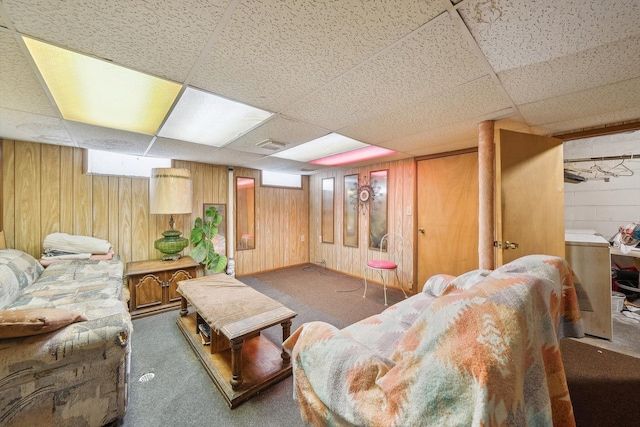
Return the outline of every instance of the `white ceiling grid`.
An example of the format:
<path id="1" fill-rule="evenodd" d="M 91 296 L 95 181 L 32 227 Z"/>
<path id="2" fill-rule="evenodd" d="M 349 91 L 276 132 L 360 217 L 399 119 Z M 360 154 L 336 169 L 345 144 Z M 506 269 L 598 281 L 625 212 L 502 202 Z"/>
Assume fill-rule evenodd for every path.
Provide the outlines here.
<path id="1" fill-rule="evenodd" d="M 483 120 L 503 120 L 509 127 L 546 135 L 640 119 L 640 1 L 634 0 L 340 0 L 184 0 L 108 1 L 4 0 L 0 1 L 0 138 L 80 146 L 126 153 L 293 172 L 313 173 L 326 167 L 272 157 L 273 151 L 255 146 L 266 138 L 285 143 L 287 149 L 334 131 L 363 142 L 398 151 L 397 159 L 477 146 L 477 124 Z M 276 113 L 271 118 L 220 148 L 65 121 L 50 99 L 20 38 L 25 35 L 140 71 L 190 86 Z"/>

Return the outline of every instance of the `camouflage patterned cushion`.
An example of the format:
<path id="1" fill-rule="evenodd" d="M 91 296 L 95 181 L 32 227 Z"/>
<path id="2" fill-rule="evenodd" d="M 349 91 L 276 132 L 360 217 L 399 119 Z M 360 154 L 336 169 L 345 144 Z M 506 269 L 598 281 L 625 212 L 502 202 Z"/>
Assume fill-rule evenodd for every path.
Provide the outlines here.
<path id="1" fill-rule="evenodd" d="M 14 302 L 22 293 L 24 289 L 33 284 L 43 271 L 42 265 L 34 258 L 30 255 L 21 251 L 13 249 L 2 249 L 0 252 L 0 308 L 5 308 Z"/>
<path id="2" fill-rule="evenodd" d="M 63 308 L 83 313 L 89 319 L 96 319 L 118 313 L 128 313 L 127 306 L 121 300 L 123 285 L 123 262 L 119 259 L 94 261 L 90 260 L 77 260 L 59 261 L 47 267 L 36 282 L 24 290 L 18 298 L 11 304 L 9 308 Z"/>

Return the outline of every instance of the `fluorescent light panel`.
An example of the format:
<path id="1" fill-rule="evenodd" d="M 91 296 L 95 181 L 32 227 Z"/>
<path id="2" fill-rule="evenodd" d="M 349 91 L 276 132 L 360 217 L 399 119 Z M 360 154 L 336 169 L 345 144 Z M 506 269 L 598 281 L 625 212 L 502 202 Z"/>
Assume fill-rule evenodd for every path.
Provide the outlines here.
<path id="1" fill-rule="evenodd" d="M 160 131 L 158 136 L 176 139 L 212 146 L 219 147 L 231 141 L 268 118 L 272 115 L 272 113 L 244 104 L 226 99 L 206 92 L 189 87 L 185 90 Z"/>
<path id="2" fill-rule="evenodd" d="M 324 136 L 308 142 L 274 154 L 272 156 L 291 160 L 305 162 L 361 148 L 367 147 L 368 145 L 342 135 L 333 133 Z"/>
<path id="3" fill-rule="evenodd" d="M 179 92 L 181 86 L 172 82 L 122 67 L 117 65 L 32 39 L 23 36 L 23 39 L 64 118 L 70 120 L 118 129 L 152 135 L 156 132 Z"/>
<path id="4" fill-rule="evenodd" d="M 367 147 L 331 156 L 310 161 L 309 163 L 327 166 L 337 166 L 363 161 L 395 154 L 398 152 L 391 150 L 375 146 L 367 146 Z"/>

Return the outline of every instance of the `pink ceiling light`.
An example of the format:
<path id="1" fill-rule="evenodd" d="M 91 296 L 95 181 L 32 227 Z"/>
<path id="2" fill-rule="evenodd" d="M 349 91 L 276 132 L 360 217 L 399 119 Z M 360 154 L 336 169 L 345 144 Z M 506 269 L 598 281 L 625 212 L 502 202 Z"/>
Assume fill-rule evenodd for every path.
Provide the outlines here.
<path id="1" fill-rule="evenodd" d="M 310 161 L 309 163 L 327 166 L 336 166 L 387 156 L 398 152 L 391 150 L 375 146 L 369 146 L 364 148 L 354 150 L 326 157 Z"/>

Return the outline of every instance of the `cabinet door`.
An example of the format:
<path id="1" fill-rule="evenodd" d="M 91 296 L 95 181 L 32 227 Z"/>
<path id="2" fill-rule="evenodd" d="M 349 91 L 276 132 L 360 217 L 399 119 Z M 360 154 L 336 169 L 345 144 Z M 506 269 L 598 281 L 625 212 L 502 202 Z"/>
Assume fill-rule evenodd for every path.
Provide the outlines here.
<path id="1" fill-rule="evenodd" d="M 134 278 L 135 296 L 135 305 L 132 309 L 134 310 L 163 304 L 162 291 L 163 287 L 162 278 L 154 274 L 148 274 L 138 279 Z"/>
<path id="2" fill-rule="evenodd" d="M 181 270 L 167 272 L 168 292 L 168 299 L 167 303 L 178 301 L 181 299 L 181 295 L 177 291 L 177 282 L 194 278 L 196 274 L 195 273 L 195 268 L 191 268 L 187 269 L 179 269 Z"/>

